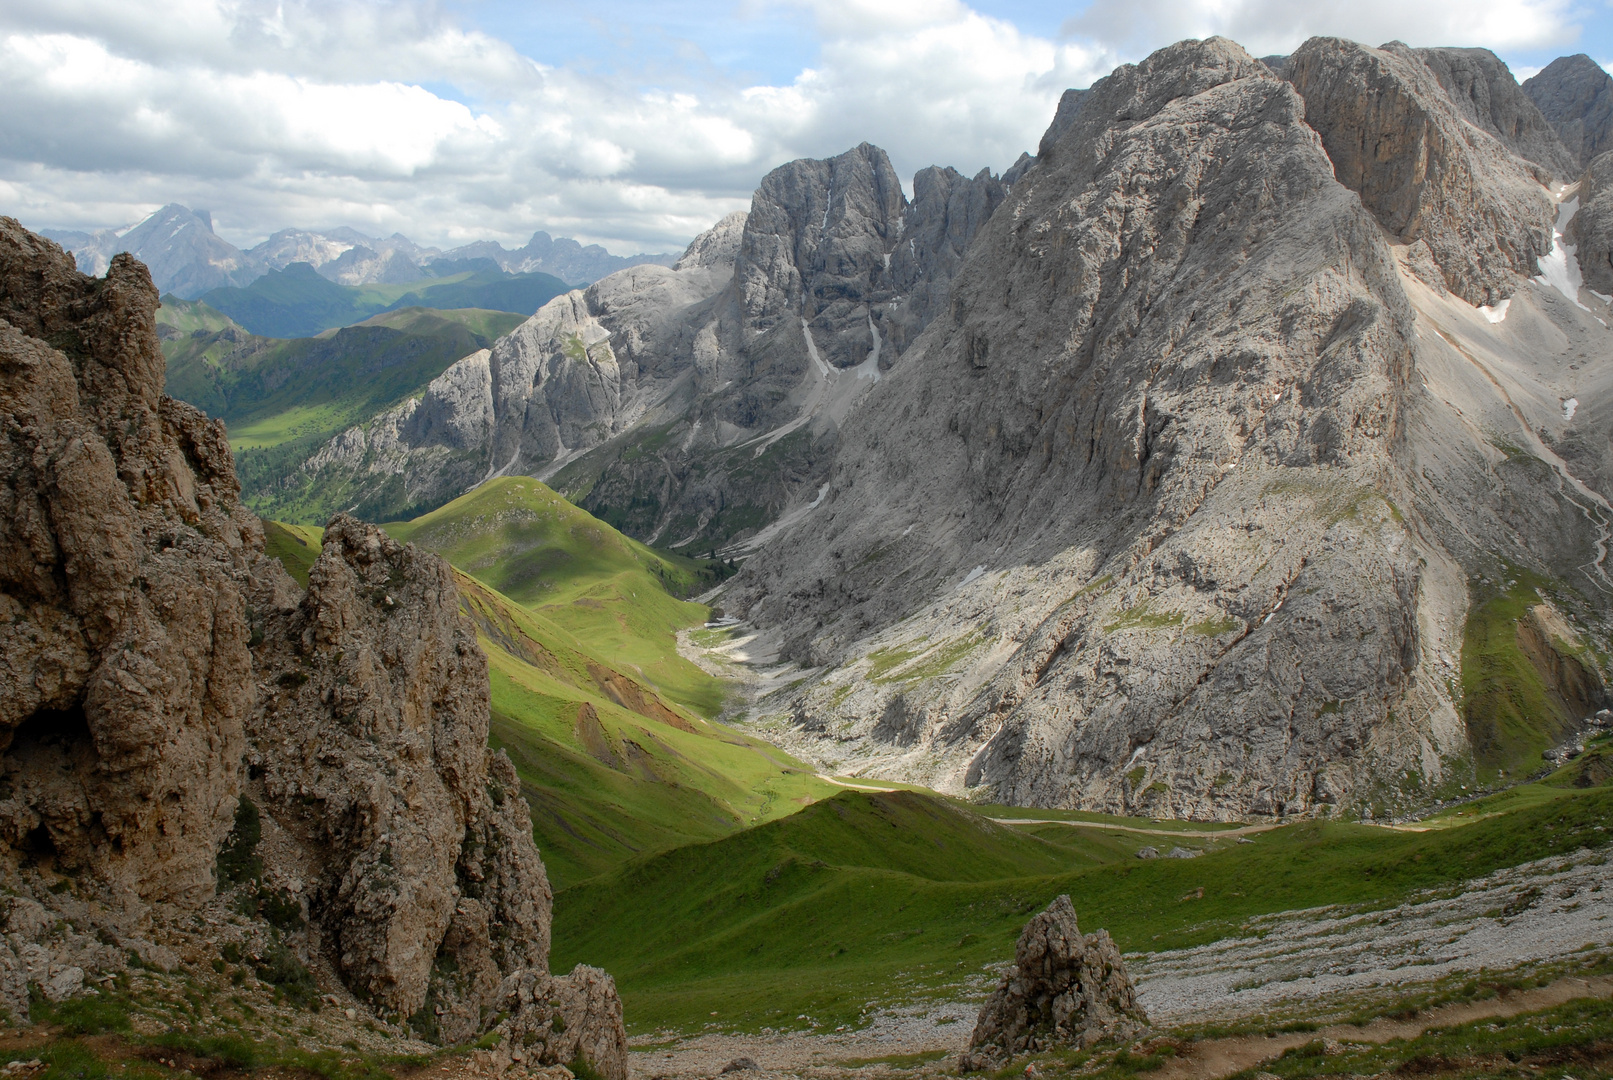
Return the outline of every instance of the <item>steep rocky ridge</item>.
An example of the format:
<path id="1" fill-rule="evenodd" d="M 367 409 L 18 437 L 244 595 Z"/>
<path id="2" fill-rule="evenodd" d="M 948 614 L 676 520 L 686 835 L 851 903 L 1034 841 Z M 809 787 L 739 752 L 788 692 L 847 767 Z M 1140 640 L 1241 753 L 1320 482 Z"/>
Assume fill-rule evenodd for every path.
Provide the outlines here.
<path id="1" fill-rule="evenodd" d="M 398 476 L 418 508 L 435 505 L 494 475 L 529 474 L 546 479 L 616 526 L 640 538 L 678 546 L 717 547 L 754 539 L 767 524 L 807 507 L 824 479 L 840 425 L 895 359 L 949 301 L 948 284 L 971 240 L 1002 200 L 1009 186 L 986 171 L 969 180 L 950 169 L 927 169 L 915 180 L 915 200 L 910 206 L 884 152 L 865 144 L 833 159 L 793 161 L 765 177 L 747 214 L 730 216 L 696 240 L 674 267 L 635 266 L 551 303 L 484 357 L 468 357 L 413 401 L 367 425 L 344 432 L 310 459 L 304 471 L 318 483 L 375 483 Z"/>
<path id="2" fill-rule="evenodd" d="M 1535 260 L 1550 250 L 1555 209 L 1533 173 L 1489 133 L 1463 120 L 1452 97 L 1473 107 L 1467 93 L 1447 94 L 1423 58 L 1397 41 L 1378 50 L 1337 39 L 1311 39 L 1291 57 L 1288 77 L 1305 100 L 1307 123 L 1320 134 L 1338 181 L 1359 194 L 1364 205 L 1402 242 L 1425 247 L 1445 286 L 1472 304 L 1496 304 L 1512 294 L 1517 279 L 1535 274 Z M 1443 70 L 1452 70 L 1450 50 L 1431 50 L 1424 54 Z"/>
<path id="3" fill-rule="evenodd" d="M 1594 158 L 1613 148 L 1613 78 L 1593 60 L 1583 53 L 1555 59 L 1541 71 L 1523 83 L 1522 88 L 1556 130 L 1565 145 L 1583 165 L 1589 165 Z"/>
<path id="4" fill-rule="evenodd" d="M 219 878 L 228 837 L 237 865 L 251 864 L 250 887 L 277 899 L 276 927 L 259 935 L 339 981 L 384 1018 L 409 1018 L 417 1031 L 462 1040 L 486 1028 L 502 1010 L 523 1027 L 529 1052 L 553 1063 L 580 1041 L 615 1051 L 594 1062 L 614 1080 L 625 1076 L 619 1004 L 602 973 L 579 970 L 568 981 L 546 974 L 551 898 L 511 764 L 489 750 L 487 662 L 459 605 L 446 563 L 395 543 L 374 527 L 338 518 L 303 591 L 263 549 L 262 528 L 241 502 L 223 425 L 161 394 L 163 366 L 153 319 L 158 299 L 145 268 L 126 255 L 115 257 L 104 280 L 78 273 L 61 248 L 0 218 L 0 399 L 8 483 L 0 487 L 0 871 L 13 911 L 0 944 L 0 994 L 14 1017 L 27 1017 L 28 999 L 19 982 L 49 983 L 54 998 L 128 966 L 129 950 L 165 968 L 179 958 L 154 936 L 186 949 L 218 949 Z M 592 1025 L 561 1039 L 548 1021 L 579 993 Z M 70 914 L 75 934 L 64 938 L 50 928 Z"/>
<path id="5" fill-rule="evenodd" d="M 1463 119 L 1493 135 L 1517 156 L 1542 167 L 1549 177 L 1564 183 L 1574 180 L 1581 168 L 1577 153 L 1569 151 L 1540 110 L 1519 85 L 1506 64 L 1490 50 L 1479 48 L 1428 48 L 1415 50 L 1415 54 L 1434 74 Z"/>
<path id="6" fill-rule="evenodd" d="M 1597 323 L 1555 290 L 1528 282 L 1551 243 L 1555 207 L 1523 161 L 1458 115 L 1431 72 L 1407 50 L 1315 39 L 1291 58 L 1292 87 L 1229 41 L 1174 45 L 1095 84 L 979 235 L 952 284 L 951 317 L 934 321 L 848 423 L 823 500 L 794 533 L 763 548 L 718 601 L 760 629 L 753 656 L 773 650 L 809 669 L 807 683 L 762 703 L 792 749 L 844 770 L 915 779 L 1004 801 L 1205 817 L 1383 808 L 1470 781 L 1479 767 L 1460 695 L 1470 575 L 1475 596 L 1527 565 L 1572 619 L 1603 622 L 1605 504 L 1549 446 L 1570 434 L 1557 396 L 1569 348 L 1608 350 Z M 1389 133 L 1398 151 L 1381 162 L 1359 151 Z M 1470 305 L 1509 299 L 1496 316 Z"/>

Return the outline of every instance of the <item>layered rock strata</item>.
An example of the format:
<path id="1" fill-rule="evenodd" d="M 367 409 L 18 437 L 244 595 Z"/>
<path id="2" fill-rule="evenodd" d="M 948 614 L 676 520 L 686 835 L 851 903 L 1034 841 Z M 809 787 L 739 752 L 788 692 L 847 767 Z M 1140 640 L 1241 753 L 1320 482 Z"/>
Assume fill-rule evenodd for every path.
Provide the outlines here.
<path id="1" fill-rule="evenodd" d="M 1067 1046 L 1083 1050 L 1104 1040 L 1132 1038 L 1147 1028 L 1148 1022 L 1118 948 L 1105 930 L 1083 936 L 1068 894 L 1059 896 L 1041 913 L 1029 920 L 1016 944 L 1014 963 L 984 1004 L 959 1067 L 964 1071 L 1000 1068 L 1018 1054 L 1044 1052 Z"/>

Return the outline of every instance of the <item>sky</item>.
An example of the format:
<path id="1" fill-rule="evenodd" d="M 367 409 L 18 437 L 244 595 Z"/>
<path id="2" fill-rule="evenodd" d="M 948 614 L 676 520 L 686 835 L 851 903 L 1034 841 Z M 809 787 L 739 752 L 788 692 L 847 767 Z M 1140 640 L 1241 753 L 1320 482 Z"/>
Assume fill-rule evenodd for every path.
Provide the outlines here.
<path id="1" fill-rule="evenodd" d="M 245 248 L 279 228 L 351 226 L 376 236 L 397 232 L 444 247 L 488 238 L 518 247 L 536 230 L 603 244 L 614 253 L 675 251 L 724 214 L 744 207 L 765 172 L 793 158 L 831 156 L 866 140 L 886 149 L 904 180 L 928 164 L 1001 171 L 1037 143 L 1064 88 L 1081 87 L 1171 41 L 1222 33 L 1259 55 L 1288 52 L 1316 33 L 1368 42 L 1491 47 L 1524 79 L 1556 56 L 1583 51 L 1606 66 L 1613 58 L 1613 0 L 1079 0 L 705 0 L 0 0 L 0 211 L 36 228 L 125 228 L 168 201 L 210 211 L 218 234 Z"/>

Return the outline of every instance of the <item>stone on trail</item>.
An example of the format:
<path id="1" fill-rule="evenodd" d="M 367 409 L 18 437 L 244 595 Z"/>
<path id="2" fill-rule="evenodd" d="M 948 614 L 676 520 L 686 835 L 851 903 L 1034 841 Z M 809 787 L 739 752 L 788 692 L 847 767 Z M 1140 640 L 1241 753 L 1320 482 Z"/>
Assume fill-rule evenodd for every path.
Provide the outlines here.
<path id="1" fill-rule="evenodd" d="M 752 1071 L 759 1070 L 760 1066 L 752 1059 L 748 1057 L 742 1056 L 731 1061 L 722 1068 L 721 1074 L 725 1075 L 736 1071 Z"/>
<path id="2" fill-rule="evenodd" d="M 1016 944 L 1015 964 L 982 1008 L 968 1047 L 959 1061 L 962 1071 L 1002 1067 L 1017 1053 L 1046 1051 L 1062 1044 L 1084 1048 L 1108 1038 L 1130 1038 L 1145 1029 L 1148 1022 L 1116 945 L 1105 930 L 1082 936 L 1069 896 L 1060 894 L 1047 909 L 1029 921 Z"/>

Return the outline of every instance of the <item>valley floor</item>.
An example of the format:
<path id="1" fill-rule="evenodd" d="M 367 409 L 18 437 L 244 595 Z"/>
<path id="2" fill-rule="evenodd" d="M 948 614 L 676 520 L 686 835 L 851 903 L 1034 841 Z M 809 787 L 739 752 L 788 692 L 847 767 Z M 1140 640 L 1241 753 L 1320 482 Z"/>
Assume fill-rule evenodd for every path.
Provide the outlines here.
<path id="1" fill-rule="evenodd" d="M 1239 936 L 1192 948 L 1126 956 L 1157 1037 L 1193 1039 L 1160 1078 L 1229 1076 L 1320 1038 L 1371 1044 L 1414 1038 L 1427 1030 L 1554 1007 L 1579 998 L 1613 998 L 1613 979 L 1570 973 L 1600 969 L 1613 954 L 1613 870 L 1604 854 L 1581 853 L 1507 868 L 1456 888 L 1433 889 L 1397 906 L 1331 906 L 1249 919 Z M 887 1008 L 859 1029 L 821 1034 L 705 1034 L 677 1041 L 660 1032 L 633 1039 L 635 1077 L 713 1077 L 729 1062 L 748 1057 L 765 1072 L 805 1076 L 955 1071 L 957 1054 L 967 1043 L 979 1004 L 991 988 L 983 976 L 969 982 L 954 999 Z"/>

